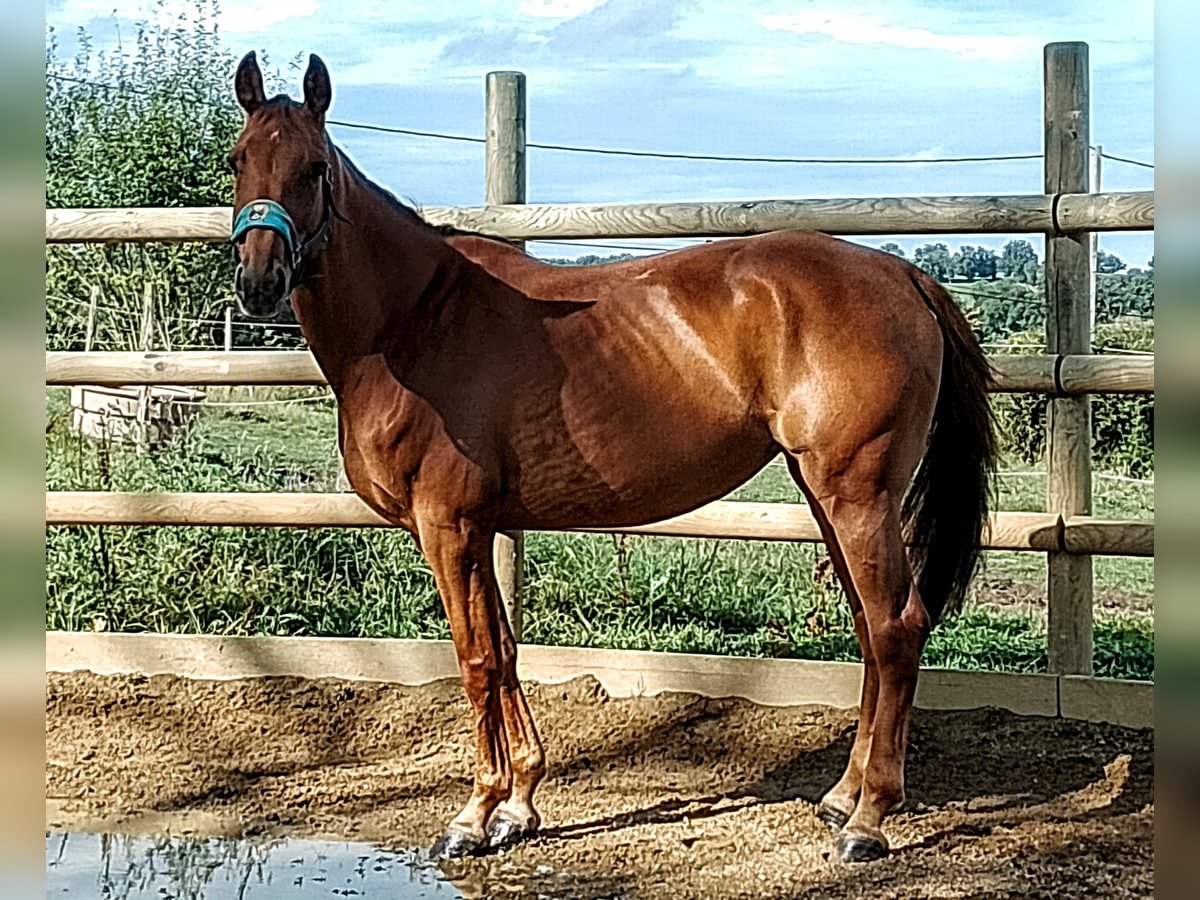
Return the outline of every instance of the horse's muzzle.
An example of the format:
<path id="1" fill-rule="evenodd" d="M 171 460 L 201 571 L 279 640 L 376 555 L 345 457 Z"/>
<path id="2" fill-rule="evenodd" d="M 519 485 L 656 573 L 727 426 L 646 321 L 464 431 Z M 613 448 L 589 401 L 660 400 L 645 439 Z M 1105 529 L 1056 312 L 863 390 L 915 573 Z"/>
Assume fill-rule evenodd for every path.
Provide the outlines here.
<path id="1" fill-rule="evenodd" d="M 290 292 L 291 273 L 283 263 L 272 259 L 266 266 L 249 266 L 238 264 L 235 273 L 235 292 L 240 310 L 244 315 L 254 318 L 273 318 L 279 314 Z"/>

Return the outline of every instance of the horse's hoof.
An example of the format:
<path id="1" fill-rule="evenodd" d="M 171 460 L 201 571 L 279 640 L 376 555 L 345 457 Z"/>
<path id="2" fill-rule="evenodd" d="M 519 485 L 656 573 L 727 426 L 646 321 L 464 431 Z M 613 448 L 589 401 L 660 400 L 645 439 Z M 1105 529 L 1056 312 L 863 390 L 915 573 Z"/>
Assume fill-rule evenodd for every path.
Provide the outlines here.
<path id="1" fill-rule="evenodd" d="M 817 817 L 831 828 L 835 832 L 840 831 L 849 819 L 849 815 L 842 812 L 831 806 L 822 803 L 818 805 L 816 812 Z"/>
<path id="2" fill-rule="evenodd" d="M 867 862 L 883 858 L 888 855 L 889 850 L 886 841 L 872 836 L 850 832 L 843 830 L 838 834 L 836 844 L 839 857 L 841 861 L 850 863 Z"/>
<path id="3" fill-rule="evenodd" d="M 528 829 L 516 819 L 498 812 L 491 818 L 488 828 L 488 846 L 492 849 L 507 847 L 515 844 L 534 834 L 533 829 Z"/>
<path id="4" fill-rule="evenodd" d="M 430 856 L 434 859 L 456 859 L 474 855 L 487 848 L 487 843 L 468 834 L 454 829 L 449 829 L 434 843 L 430 850 Z"/>

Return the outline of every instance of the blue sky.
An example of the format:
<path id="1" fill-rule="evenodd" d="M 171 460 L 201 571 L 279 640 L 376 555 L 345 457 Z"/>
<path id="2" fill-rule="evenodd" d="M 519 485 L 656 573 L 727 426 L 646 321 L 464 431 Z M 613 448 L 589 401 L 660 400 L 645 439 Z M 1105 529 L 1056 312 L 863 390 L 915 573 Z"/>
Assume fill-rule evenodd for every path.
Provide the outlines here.
<path id="1" fill-rule="evenodd" d="M 372 0 L 226 0 L 219 25 L 231 51 L 265 50 L 275 62 L 317 51 L 330 67 L 335 89 L 333 119 L 471 135 L 483 134 L 483 75 L 494 69 L 516 68 L 528 74 L 528 140 L 589 146 L 736 155 L 915 158 L 1041 152 L 1041 46 L 1056 39 L 1088 41 L 1092 68 L 1092 140 L 1114 154 L 1153 162 L 1153 4 L 1147 0 L 974 0 L 970 2 L 903 0 L 858 3 L 695 0 L 479 0 L 449 3 Z M 814 166 L 634 159 L 530 150 L 528 198 L 531 202 L 583 202 L 1040 192 L 1040 160 L 956 164 Z M 332 128 L 335 139 L 376 179 L 400 195 L 426 206 L 479 204 L 482 198 L 483 154 L 479 145 Z M 105 45 L 149 15 L 148 0 L 48 0 L 46 22 L 58 29 L 68 52 L 74 30 L 82 24 Z M 1105 160 L 1105 189 L 1152 189 L 1153 171 Z M 1151 234 L 1101 236 L 1101 246 L 1141 266 L 1154 250 Z M 975 242 L 998 248 L 1005 238 L 963 236 L 934 237 L 952 245 Z M 898 239 L 908 250 L 931 238 Z M 167 14 L 192 4 L 166 0 Z"/>

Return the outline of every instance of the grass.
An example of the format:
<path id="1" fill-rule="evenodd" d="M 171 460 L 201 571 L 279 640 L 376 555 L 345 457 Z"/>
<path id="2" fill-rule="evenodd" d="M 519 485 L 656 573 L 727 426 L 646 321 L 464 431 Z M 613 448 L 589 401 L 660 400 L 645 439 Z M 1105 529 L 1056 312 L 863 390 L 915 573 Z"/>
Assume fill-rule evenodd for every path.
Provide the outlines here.
<path id="1" fill-rule="evenodd" d="M 447 637 L 447 629 L 430 573 L 407 534 L 354 529 L 106 528 L 47 529 L 47 627 L 58 629 L 300 635 Z M 526 639 L 536 643 L 824 659 L 858 659 L 846 605 L 837 588 L 813 573 L 825 553 L 820 545 L 595 535 L 530 534 L 527 539 Z M 116 446 L 107 452 L 71 433 L 65 391 L 53 391 L 48 401 L 47 489 L 244 491 L 333 490 L 339 470 L 333 402 L 307 389 L 259 389 L 255 399 L 300 401 L 259 406 L 205 406 L 196 427 L 173 447 L 141 456 Z M 1035 672 L 1045 670 L 1045 614 L 1035 603 L 1016 609 L 989 602 L 988 584 L 1019 584 L 1031 598 L 1044 593 L 1045 563 L 1040 554 L 989 553 L 980 602 L 935 631 L 925 655 L 926 665 Z M 1097 613 L 1096 673 L 1118 677 L 1150 678 L 1153 672 L 1152 616 L 1126 610 Z M 1153 570 L 1149 560 L 1096 560 L 1097 591 L 1136 598 L 1153 596 Z M 1153 515 L 1153 493 L 1143 484 L 1097 481 L 1097 514 L 1136 518 Z M 771 502 L 804 502 L 784 467 L 770 466 L 731 498 Z M 1037 475 L 1001 478 L 999 509 L 1040 508 L 1045 480 Z M 210 399 L 232 404 L 249 398 L 248 388 L 209 392 Z"/>

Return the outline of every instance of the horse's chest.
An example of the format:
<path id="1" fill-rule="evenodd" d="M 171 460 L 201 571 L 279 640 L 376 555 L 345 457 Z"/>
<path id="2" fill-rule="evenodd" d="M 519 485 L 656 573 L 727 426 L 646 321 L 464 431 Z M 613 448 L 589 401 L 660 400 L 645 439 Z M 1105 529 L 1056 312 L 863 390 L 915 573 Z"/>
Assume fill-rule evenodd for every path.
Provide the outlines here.
<path id="1" fill-rule="evenodd" d="M 411 526 L 412 492 L 413 484 L 422 463 L 422 442 L 413 438 L 411 426 L 403 416 L 389 415 L 387 405 L 379 405 L 369 412 L 358 410 L 353 403 L 343 403 L 339 408 L 339 438 L 346 475 L 354 491 L 371 507 L 386 518 L 406 526 Z"/>

